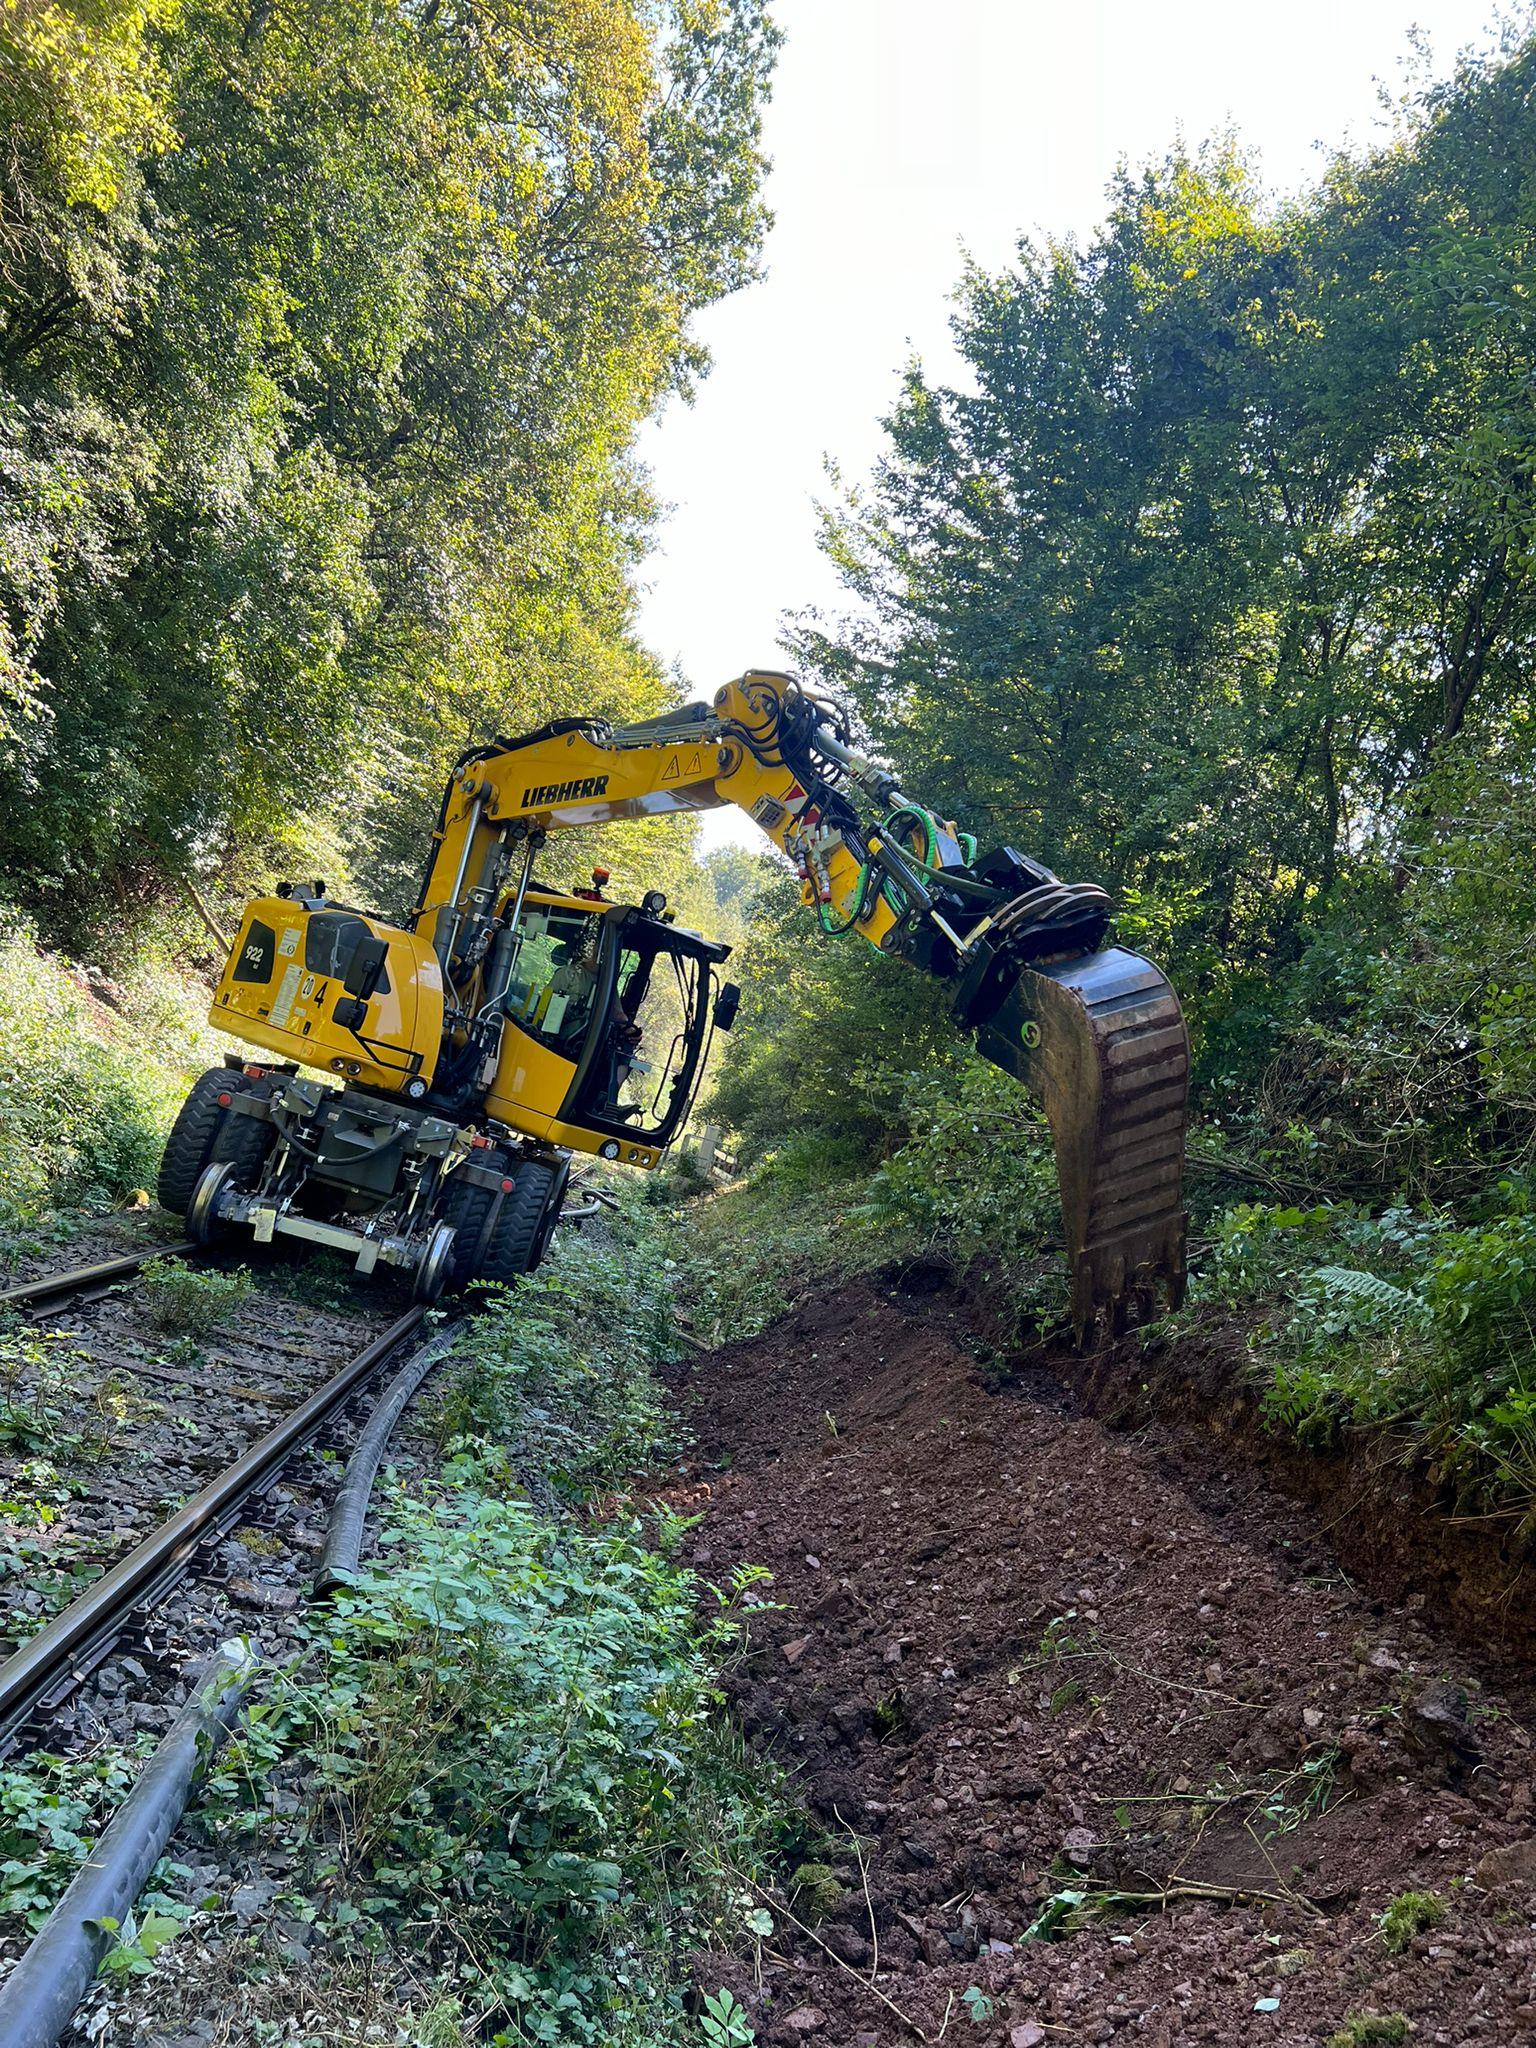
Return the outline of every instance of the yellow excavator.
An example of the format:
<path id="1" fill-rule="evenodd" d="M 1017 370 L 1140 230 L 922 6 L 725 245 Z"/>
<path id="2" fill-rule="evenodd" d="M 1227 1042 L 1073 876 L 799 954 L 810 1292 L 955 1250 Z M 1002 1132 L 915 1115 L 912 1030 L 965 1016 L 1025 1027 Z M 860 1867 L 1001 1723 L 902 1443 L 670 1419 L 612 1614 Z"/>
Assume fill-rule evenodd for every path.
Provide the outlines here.
<path id="1" fill-rule="evenodd" d="M 289 884 L 247 905 L 209 1013 L 215 1026 L 276 1059 L 212 1069 L 195 1083 L 168 1138 L 158 1196 L 201 1244 L 238 1235 L 306 1240 L 342 1250 L 361 1272 L 398 1268 L 422 1302 L 477 1280 L 509 1281 L 540 1263 L 560 1214 L 573 1153 L 651 1170 L 682 1131 L 715 1031 L 732 1027 L 741 991 L 718 975 L 730 948 L 678 925 L 655 890 L 634 905 L 607 900 L 600 869 L 591 887 L 558 887 L 534 872 L 552 835 L 612 820 L 740 806 L 797 868 L 805 902 L 827 934 L 852 934 L 950 985 L 955 1026 L 1040 1097 L 1055 1141 L 1078 1336 L 1183 1289 L 1185 1220 L 1181 1197 L 1189 1047 L 1179 1003 L 1162 973 L 1145 959 L 1106 944 L 1112 906 L 1097 886 L 1067 883 L 1009 846 L 979 854 L 974 839 L 903 794 L 894 775 L 856 750 L 844 710 L 786 675 L 754 670 L 700 702 L 635 725 L 572 718 L 464 753 L 445 791 L 418 905 L 403 927 Z"/>

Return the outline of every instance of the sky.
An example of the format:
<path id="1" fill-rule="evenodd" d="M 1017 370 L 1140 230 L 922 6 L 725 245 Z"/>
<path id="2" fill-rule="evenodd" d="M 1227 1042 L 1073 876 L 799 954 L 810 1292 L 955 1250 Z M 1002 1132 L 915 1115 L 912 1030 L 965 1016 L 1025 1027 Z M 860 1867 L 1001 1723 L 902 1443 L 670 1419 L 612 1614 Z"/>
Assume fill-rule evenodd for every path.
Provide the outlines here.
<path id="1" fill-rule="evenodd" d="M 985 0 L 777 0 L 771 10 L 786 35 L 764 128 L 771 227 L 761 281 L 703 312 L 696 327 L 714 362 L 691 405 L 673 398 L 639 443 L 666 513 L 642 576 L 641 638 L 701 696 L 746 668 L 784 666 L 778 623 L 803 607 L 838 610 L 837 584 L 816 546 L 816 503 L 829 497 L 828 460 L 852 483 L 870 471 L 903 366 L 914 353 L 941 375 L 952 363 L 948 304 L 967 254 L 991 269 L 1009 262 L 1021 235 L 1087 234 L 1105 212 L 1105 189 L 1122 159 L 1132 163 L 1230 127 L 1258 154 L 1267 185 L 1289 193 L 1312 181 L 1332 147 L 1380 132 L 1382 91 L 1400 94 L 1413 29 L 1427 36 L 1437 74 L 1448 70 L 1459 48 L 1490 41 L 1491 0 Z M 725 810 L 704 819 L 703 846 L 758 841 L 748 822 Z"/>

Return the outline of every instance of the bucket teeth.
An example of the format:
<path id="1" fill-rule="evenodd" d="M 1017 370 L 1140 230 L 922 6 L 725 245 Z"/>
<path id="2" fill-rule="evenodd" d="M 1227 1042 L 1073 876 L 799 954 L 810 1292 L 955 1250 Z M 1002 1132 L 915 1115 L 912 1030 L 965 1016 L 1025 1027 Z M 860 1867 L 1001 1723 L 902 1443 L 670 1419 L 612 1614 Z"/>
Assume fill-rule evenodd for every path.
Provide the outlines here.
<path id="1" fill-rule="evenodd" d="M 1022 967 L 976 1035 L 982 1053 L 1037 1092 L 1053 1133 L 1072 1281 L 1074 1330 L 1081 1345 L 1101 1326 L 1118 1335 L 1134 1304 L 1139 1321 L 1151 1313 L 1159 1296 L 1176 1308 L 1184 1294 L 1186 1221 L 1182 1192 L 1189 1058 L 1187 1030 L 1177 997 L 1161 971 L 1142 957 L 1113 947 L 1094 954 Z"/>

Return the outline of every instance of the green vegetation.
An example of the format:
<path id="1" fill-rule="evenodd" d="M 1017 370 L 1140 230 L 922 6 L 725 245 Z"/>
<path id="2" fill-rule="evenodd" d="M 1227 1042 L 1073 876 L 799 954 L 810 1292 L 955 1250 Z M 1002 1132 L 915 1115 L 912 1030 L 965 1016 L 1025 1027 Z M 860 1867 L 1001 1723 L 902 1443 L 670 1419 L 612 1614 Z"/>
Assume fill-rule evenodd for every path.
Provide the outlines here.
<path id="1" fill-rule="evenodd" d="M 82 1408 L 76 1384 L 81 1352 L 65 1333 L 38 1328 L 10 1310 L 0 1312 L 0 1443 L 26 1456 L 59 1454 L 88 1447 L 99 1429 L 81 1430 Z M 102 1397 L 98 1397 L 98 1414 L 90 1421 L 99 1426 L 106 1416 Z"/>
<path id="2" fill-rule="evenodd" d="M 52 942 L 78 942 L 116 901 L 143 909 L 184 878 L 231 887 L 298 859 L 336 880 L 362 851 L 373 901 L 413 885 L 447 761 L 471 735 L 531 727 L 565 711 L 644 714 L 664 700 L 661 671 L 630 637 L 630 574 L 652 507 L 630 447 L 642 419 L 706 368 L 689 317 L 752 276 L 763 223 L 757 125 L 778 38 L 757 0 L 444 0 L 429 7 L 302 0 L 278 10 L 219 0 L 110 0 L 90 6 L 0 5 L 0 475 L 0 859 Z"/>
<path id="3" fill-rule="evenodd" d="M 1154 953 L 1182 992 L 1196 1054 L 1191 1188 L 1196 1311 L 1162 1333 L 1233 1314 L 1255 1326 L 1253 1369 L 1270 1424 L 1321 1446 L 1360 1428 L 1387 1431 L 1457 1505 L 1532 1523 L 1536 1500 L 1532 1109 L 1536 1106 L 1536 841 L 1528 639 L 1536 608 L 1536 399 L 1523 375 L 1536 39 L 1515 38 L 1409 95 L 1389 143 L 1335 160 L 1313 191 L 1276 206 L 1235 143 L 1183 150 L 1117 179 L 1103 228 L 1083 244 L 1024 245 L 1015 265 L 962 279 L 955 336 L 968 376 L 950 386 L 911 366 L 875 478 L 829 517 L 826 544 L 853 603 L 848 621 L 807 620 L 797 637 L 802 668 L 851 697 L 904 783 L 972 829 L 1112 889 L 1122 941 Z M 774 1173 L 803 1146 L 836 1144 L 837 1189 L 782 1205 L 788 1269 L 803 1220 L 823 1222 L 822 1263 L 868 1262 L 867 1232 L 978 1265 L 1024 1327 L 1050 1325 L 1063 1294 L 1044 1136 L 1020 1090 L 955 1055 L 930 990 L 856 945 L 813 947 L 782 883 L 771 884 L 744 959 L 757 1022 L 728 1045 L 714 1105 Z"/>
<path id="4" fill-rule="evenodd" d="M 251 1291 L 251 1275 L 243 1268 L 227 1272 L 209 1268 L 192 1268 L 176 1257 L 157 1258 L 142 1269 L 139 1279 L 151 1320 L 164 1332 L 193 1340 L 205 1337 L 229 1322 Z"/>
<path id="5" fill-rule="evenodd" d="M 163 1136 L 188 1083 L 180 1058 L 198 1064 L 199 1048 L 197 998 L 151 951 L 140 950 L 122 986 L 113 983 L 114 1009 L 96 995 L 84 974 L 38 948 L 30 925 L 0 904 L 0 1245 L 24 1245 L 56 1224 L 59 1209 L 101 1211 L 154 1182 Z"/>
<path id="6" fill-rule="evenodd" d="M 1406 1891 L 1394 1897 L 1377 1922 L 1384 1945 L 1393 1954 L 1402 1953 L 1415 1936 L 1441 1923 L 1447 1915 L 1446 1902 L 1435 1893 Z"/>
<path id="7" fill-rule="evenodd" d="M 599 1246 L 577 1240 L 467 1330 L 436 1423 L 447 1452 L 442 1478 L 385 1490 L 380 1556 L 309 1630 L 309 1651 L 283 1674 L 217 1768 L 207 1807 L 216 1838 L 282 1850 L 286 1910 L 314 1924 L 335 1964 L 389 1957 L 517 2042 L 659 2045 L 697 2037 L 684 2005 L 683 1957 L 770 1930 L 750 1884 L 765 1876 L 785 1820 L 775 1779 L 744 1753 L 723 1712 L 718 1678 L 737 1641 L 736 1605 L 756 1581 L 750 1572 L 701 1608 L 701 1586 L 671 1556 L 679 1530 L 663 1515 L 578 1519 L 570 1509 L 631 1476 L 660 1451 L 663 1405 L 650 1371 L 671 1348 L 654 1219 L 640 1210 Z M 728 2002 L 715 2013 L 719 2041 L 741 2040 Z M 302 1797 L 273 1796 L 301 1765 Z M 611 1371 L 622 1345 L 629 1353 L 622 1383 Z"/>
<path id="8" fill-rule="evenodd" d="M 533 1472 L 577 1498 L 660 1463 L 671 1446 L 674 1426 L 653 1369 L 672 1354 L 672 1314 L 664 1231 L 655 1219 L 637 1208 L 626 1222 L 616 1243 L 610 1235 L 578 1239 L 543 1267 L 533 1282 L 504 1293 L 491 1313 L 481 1315 L 457 1338 L 455 1371 L 434 1417 L 434 1433 L 443 1452 L 462 1460 L 492 1456 Z"/>
<path id="9" fill-rule="evenodd" d="M 108 1743 L 80 1756 L 66 1758 L 36 1752 L 20 1763 L 12 1762 L 0 1777 L 0 1924 L 35 1932 L 83 1860 L 94 1838 L 130 1786 L 137 1766 L 132 1752 Z M 139 1752 L 153 1747 L 153 1737 L 142 1738 Z"/>
<path id="10" fill-rule="evenodd" d="M 790 1896 L 797 1914 L 813 1927 L 839 1909 L 846 1897 L 846 1890 L 833 1867 L 823 1862 L 807 1861 L 796 1866 L 790 1876 Z"/>
<path id="11" fill-rule="evenodd" d="M 1410 2029 L 1406 2016 L 1400 2013 L 1385 2015 L 1364 2013 L 1350 2016 L 1343 2025 L 1328 2037 L 1327 2048 L 1378 2048 L 1378 2044 L 1399 2044 L 1407 2039 Z"/>

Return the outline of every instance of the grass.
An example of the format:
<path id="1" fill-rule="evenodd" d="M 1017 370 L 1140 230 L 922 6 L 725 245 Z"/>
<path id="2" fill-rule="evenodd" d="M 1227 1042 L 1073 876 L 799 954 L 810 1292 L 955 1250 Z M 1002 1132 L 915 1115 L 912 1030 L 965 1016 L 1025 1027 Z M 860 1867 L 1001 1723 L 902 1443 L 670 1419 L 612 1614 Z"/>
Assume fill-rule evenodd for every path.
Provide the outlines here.
<path id="1" fill-rule="evenodd" d="M 825 1153 L 802 1140 L 764 1161 L 747 1179 L 688 1203 L 683 1224 L 672 1231 L 668 1242 L 676 1295 L 692 1337 L 710 1347 L 742 1341 L 759 1333 L 821 1276 L 867 1270 L 893 1254 L 889 1236 L 858 1229 L 850 1213 L 867 1195 L 867 1182 L 861 1177 L 828 1184 L 820 1176 Z"/>
<path id="2" fill-rule="evenodd" d="M 1378 1918 L 1377 1925 L 1384 1944 L 1390 1953 L 1401 1954 L 1418 1934 L 1440 1924 L 1445 1918 L 1448 1909 L 1444 1900 L 1434 1893 L 1409 1890 L 1397 1895 Z"/>
<path id="3" fill-rule="evenodd" d="M 153 1183 L 163 1137 L 194 1072 L 228 1054 L 228 1042 L 215 1037 L 200 1020 L 207 995 L 148 954 L 125 971 L 118 1012 L 95 1000 L 71 964 L 40 949 L 21 915 L 0 903 L 0 1253 L 27 1250 L 69 1230 L 71 1212 L 102 1213 Z"/>
<path id="4" fill-rule="evenodd" d="M 1506 1182 L 1483 1214 L 1458 1223 L 1443 1214 L 1397 1207 L 1375 1217 L 1349 1204 L 1239 1205 L 1217 1219 L 1213 1244 L 1195 1278 L 1191 1309 L 1161 1327 L 1170 1334 L 1240 1309 L 1255 1323 L 1250 1350 L 1264 1417 L 1270 1427 L 1318 1450 L 1328 1450 L 1365 1431 L 1395 1441 L 1404 1459 L 1420 1462 L 1454 1511 L 1507 1517 L 1517 1537 L 1536 1531 L 1536 1219 L 1529 1190 Z"/>
<path id="5" fill-rule="evenodd" d="M 1326 2048 L 1389 2048 L 1406 2040 L 1410 2030 L 1406 2016 L 1400 2013 L 1385 2015 L 1362 2013 L 1351 2016 L 1328 2037 Z"/>

